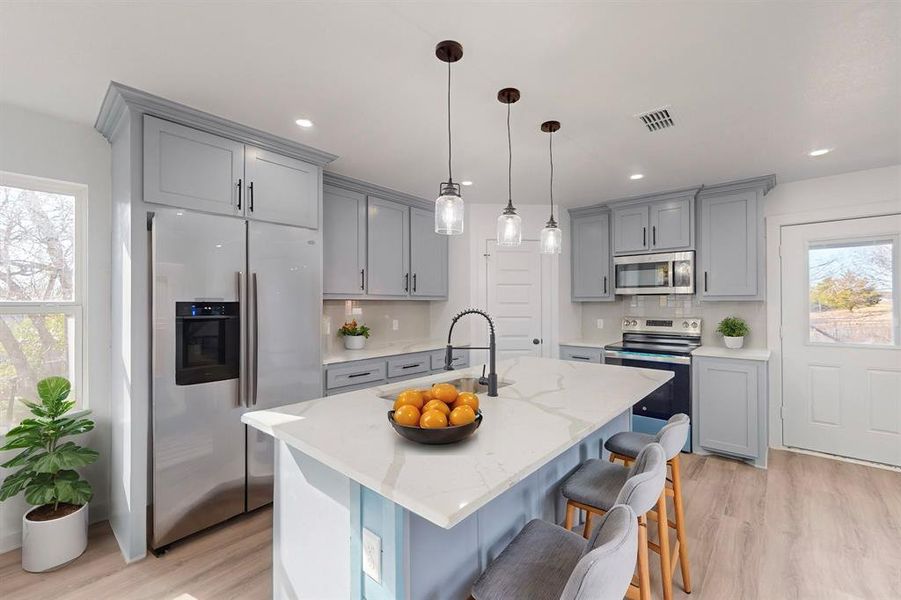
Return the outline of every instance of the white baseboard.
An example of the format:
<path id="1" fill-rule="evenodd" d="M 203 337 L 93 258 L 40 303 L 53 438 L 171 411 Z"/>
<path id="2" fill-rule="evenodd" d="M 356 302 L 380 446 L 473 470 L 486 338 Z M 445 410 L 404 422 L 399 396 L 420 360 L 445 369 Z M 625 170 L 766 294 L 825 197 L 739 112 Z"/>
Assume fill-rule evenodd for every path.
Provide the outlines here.
<path id="1" fill-rule="evenodd" d="M 795 453 L 809 455 L 832 460 L 876 468 L 884 470 L 892 471 L 901 473 L 901 467 L 881 463 L 873 462 L 836 455 L 815 451 L 791 447 L 780 446 L 778 447 L 771 447 L 771 449 L 782 450 Z"/>

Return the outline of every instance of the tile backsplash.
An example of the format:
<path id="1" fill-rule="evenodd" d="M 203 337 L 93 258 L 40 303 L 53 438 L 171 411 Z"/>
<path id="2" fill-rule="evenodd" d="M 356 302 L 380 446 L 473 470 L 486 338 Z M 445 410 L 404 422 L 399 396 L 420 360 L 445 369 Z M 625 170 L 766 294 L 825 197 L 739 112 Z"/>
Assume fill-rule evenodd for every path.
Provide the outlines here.
<path id="1" fill-rule="evenodd" d="M 370 327 L 371 331 L 369 342 L 379 344 L 403 341 L 424 340 L 431 338 L 430 302 L 398 301 L 383 300 L 375 301 L 355 301 L 325 300 L 323 304 L 322 327 L 322 349 L 326 352 L 343 347 L 343 342 L 337 335 L 337 331 L 345 321 L 355 319 L 360 324 L 364 324 Z"/>

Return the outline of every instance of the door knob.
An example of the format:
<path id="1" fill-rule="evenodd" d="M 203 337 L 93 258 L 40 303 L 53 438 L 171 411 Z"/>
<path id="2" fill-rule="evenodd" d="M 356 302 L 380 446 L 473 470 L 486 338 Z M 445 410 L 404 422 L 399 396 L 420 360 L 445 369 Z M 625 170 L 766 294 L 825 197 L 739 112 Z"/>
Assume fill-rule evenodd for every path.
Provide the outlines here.
<path id="1" fill-rule="evenodd" d="M 532 342 L 535 346 L 536 345 L 540 344 L 540 340 L 537 338 L 533 338 Z"/>

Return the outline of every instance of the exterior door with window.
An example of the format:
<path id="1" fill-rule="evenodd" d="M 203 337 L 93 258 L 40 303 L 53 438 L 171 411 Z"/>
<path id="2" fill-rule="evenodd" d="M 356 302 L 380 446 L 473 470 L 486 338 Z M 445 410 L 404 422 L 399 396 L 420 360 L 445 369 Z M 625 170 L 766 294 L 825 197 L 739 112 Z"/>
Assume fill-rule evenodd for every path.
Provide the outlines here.
<path id="1" fill-rule="evenodd" d="M 894 215 L 782 227 L 781 235 L 783 416 L 785 445 L 859 459 L 901 466 L 901 333 L 899 329 L 899 239 L 901 235 L 901 215 Z"/>
<path id="2" fill-rule="evenodd" d="M 541 304 L 541 264 L 538 241 L 524 239 L 519 247 L 498 246 L 495 240 L 488 240 L 486 249 L 488 257 L 487 276 L 487 304 L 489 313 L 496 323 L 497 360 L 522 356 L 541 356 L 542 315 Z"/>

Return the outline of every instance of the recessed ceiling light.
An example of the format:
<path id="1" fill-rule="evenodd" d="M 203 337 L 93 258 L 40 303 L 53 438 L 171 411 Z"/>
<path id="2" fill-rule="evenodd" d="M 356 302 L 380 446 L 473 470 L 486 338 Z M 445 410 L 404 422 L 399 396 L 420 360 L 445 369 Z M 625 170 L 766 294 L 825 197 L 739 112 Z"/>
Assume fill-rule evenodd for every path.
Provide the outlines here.
<path id="1" fill-rule="evenodd" d="M 299 126 L 305 128 L 309 128 L 313 126 L 313 122 L 311 120 L 302 118 L 298 119 L 294 122 Z"/>
<path id="2" fill-rule="evenodd" d="M 636 173 L 631 175 L 630 174 L 630 179 L 633 180 L 639 180 L 643 178 L 645 176 L 644 175 L 640 173 Z"/>
<path id="3" fill-rule="evenodd" d="M 816 149 L 809 152 L 809 156 L 814 157 L 816 157 L 824 155 L 830 152 L 832 150 L 828 148 L 822 148 L 820 149 Z"/>
<path id="4" fill-rule="evenodd" d="M 470 186 L 474 183 L 472 181 L 468 180 L 464 181 L 461 181 L 461 185 L 466 186 Z"/>

